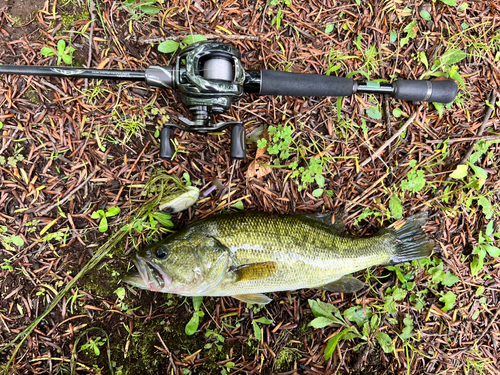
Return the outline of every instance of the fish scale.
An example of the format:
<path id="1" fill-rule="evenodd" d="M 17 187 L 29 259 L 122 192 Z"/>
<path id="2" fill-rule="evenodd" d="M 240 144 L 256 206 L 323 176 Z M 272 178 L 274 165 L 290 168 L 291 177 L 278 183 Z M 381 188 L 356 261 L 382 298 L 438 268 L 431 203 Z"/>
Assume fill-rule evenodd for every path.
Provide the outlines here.
<path id="1" fill-rule="evenodd" d="M 258 212 L 243 213 L 215 215 L 191 224 L 156 244 L 137 253 L 134 260 L 139 272 L 125 276 L 124 281 L 139 287 L 152 290 L 189 296 L 232 296 L 251 303 L 267 303 L 271 300 L 262 293 L 311 288 L 323 288 L 330 291 L 353 292 L 363 287 L 362 282 L 347 275 L 371 266 L 409 261 L 430 255 L 434 245 L 422 229 L 428 216 L 424 213 L 413 216 L 397 228 L 383 229 L 372 237 L 356 237 L 342 234 L 339 229 L 342 225 L 331 223 L 331 214 L 303 215 L 274 215 Z"/>

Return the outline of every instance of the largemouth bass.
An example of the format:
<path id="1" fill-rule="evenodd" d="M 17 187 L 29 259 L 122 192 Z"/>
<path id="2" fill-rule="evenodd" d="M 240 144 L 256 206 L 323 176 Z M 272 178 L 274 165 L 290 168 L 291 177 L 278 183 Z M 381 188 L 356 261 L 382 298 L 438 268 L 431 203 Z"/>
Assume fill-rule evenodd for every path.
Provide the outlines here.
<path id="1" fill-rule="evenodd" d="M 325 290 L 352 293 L 362 288 L 364 284 L 357 279 L 346 275 L 376 265 L 403 263 L 431 255 L 434 245 L 422 229 L 428 216 L 424 214 L 412 216 L 401 227 L 383 229 L 371 237 L 355 237 L 343 234 L 343 224 L 338 217 L 332 225 L 332 214 L 314 214 L 290 216 L 284 215 L 271 215 L 259 212 L 238 213 L 215 215 L 190 225 L 161 241 L 136 253 L 133 260 L 139 272 L 126 274 L 123 281 L 144 289 L 187 296 L 231 296 L 248 303 L 265 304 L 272 300 L 263 293 L 311 288 L 320 288 Z"/>

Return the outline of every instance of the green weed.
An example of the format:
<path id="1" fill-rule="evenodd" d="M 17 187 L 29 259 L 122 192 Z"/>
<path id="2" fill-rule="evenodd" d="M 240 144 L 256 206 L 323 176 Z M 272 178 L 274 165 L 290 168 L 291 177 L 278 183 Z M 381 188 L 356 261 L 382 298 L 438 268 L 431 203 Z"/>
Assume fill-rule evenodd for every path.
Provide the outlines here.
<path id="1" fill-rule="evenodd" d="M 99 227 L 99 231 L 102 232 L 106 232 L 108 229 L 108 223 L 107 219 L 108 217 L 112 217 L 118 215 L 120 211 L 120 208 L 116 206 L 112 206 L 114 207 L 110 207 L 105 213 L 103 210 L 94 211 L 91 216 L 91 218 L 95 220 L 100 218 Z"/>
<path id="2" fill-rule="evenodd" d="M 101 355 L 100 354 L 100 350 L 99 347 L 104 345 L 106 341 L 105 337 L 104 339 L 100 337 L 96 337 L 95 339 L 90 339 L 87 344 L 82 345 L 80 349 L 82 351 L 90 350 L 91 351 L 97 356 Z"/>
<path id="3" fill-rule="evenodd" d="M 8 234 L 8 228 L 5 226 L 0 226 L 0 242 L 4 245 L 6 250 L 15 251 L 15 250 L 14 246 L 18 247 L 23 246 L 25 244 L 23 239 L 21 236 L 13 234 Z"/>
<path id="4" fill-rule="evenodd" d="M 72 58 L 73 52 L 77 50 L 71 46 L 66 47 L 66 40 L 60 39 L 57 44 L 57 48 L 56 50 L 51 47 L 43 47 L 41 50 L 41 54 L 46 57 L 53 56 L 57 56 L 57 65 L 61 65 L 61 61 L 69 65 L 72 65 Z"/>
<path id="5" fill-rule="evenodd" d="M 500 239 L 500 231 L 494 233 L 494 221 L 490 221 L 487 226 L 485 232 L 480 231 L 477 245 L 474 248 L 472 254 L 478 256 L 473 258 L 473 260 L 471 263 L 471 273 L 473 277 L 477 276 L 483 267 L 484 263 L 484 259 L 488 253 L 492 258 L 500 257 L 500 248 L 494 246 L 496 240 L 494 238 Z"/>
<path id="6" fill-rule="evenodd" d="M 180 43 L 173 40 L 164 41 L 158 45 L 158 51 L 166 54 L 171 53 L 175 53 L 179 48 L 184 49 L 185 47 L 194 43 L 207 40 L 204 36 L 196 34 L 190 35 L 183 39 Z"/>
<path id="7" fill-rule="evenodd" d="M 189 322 L 187 324 L 185 328 L 185 333 L 188 335 L 193 335 L 198 329 L 200 318 L 203 318 L 205 314 L 200 309 L 203 298 L 204 297 L 193 297 L 193 304 L 194 310 L 193 315 Z"/>

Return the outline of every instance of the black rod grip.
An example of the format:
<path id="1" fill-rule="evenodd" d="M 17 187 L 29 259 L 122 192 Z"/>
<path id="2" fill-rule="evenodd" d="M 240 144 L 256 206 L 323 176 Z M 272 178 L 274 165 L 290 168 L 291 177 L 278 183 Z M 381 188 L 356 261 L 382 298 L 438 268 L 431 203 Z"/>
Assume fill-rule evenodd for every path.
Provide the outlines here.
<path id="1" fill-rule="evenodd" d="M 455 81 L 451 80 L 441 80 L 437 81 L 423 80 L 397 80 L 393 83 L 394 91 L 393 97 L 400 100 L 421 101 L 443 103 L 449 103 L 453 101 L 457 95 L 458 87 Z"/>
<path id="2" fill-rule="evenodd" d="M 348 96 L 354 94 L 354 81 L 348 78 L 302 73 L 295 73 L 267 70 L 261 70 L 261 86 L 260 95 L 275 95 L 298 96 Z"/>
<path id="3" fill-rule="evenodd" d="M 162 130 L 160 134 L 160 158 L 166 160 L 171 160 L 175 153 L 175 147 L 172 140 L 174 129 L 166 125 Z"/>
<path id="4" fill-rule="evenodd" d="M 246 134 L 244 126 L 241 124 L 236 124 L 232 126 L 231 143 L 231 159 L 236 160 L 242 160 L 246 158 Z"/>

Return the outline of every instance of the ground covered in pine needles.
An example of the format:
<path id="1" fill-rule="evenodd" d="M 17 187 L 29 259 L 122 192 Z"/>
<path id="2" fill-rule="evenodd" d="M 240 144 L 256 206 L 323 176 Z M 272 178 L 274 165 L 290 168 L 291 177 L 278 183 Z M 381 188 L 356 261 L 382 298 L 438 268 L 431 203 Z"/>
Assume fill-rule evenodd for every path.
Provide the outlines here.
<path id="1" fill-rule="evenodd" d="M 404 102 L 377 95 L 357 95 L 340 99 L 246 95 L 216 121 L 244 120 L 247 133 L 263 125 L 267 127 L 258 143 L 249 143 L 247 160 L 233 161 L 229 158 L 230 133 L 202 135 L 176 131 L 178 153 L 171 163 L 159 159 L 158 132 L 163 124 L 188 115 L 176 92 L 150 89 L 145 83 L 3 75 L 0 84 L 0 364 L 3 373 L 30 374 L 103 373 L 126 374 L 332 374 L 336 373 L 397 374 L 498 374 L 500 327 L 500 269 L 498 248 L 499 156 L 500 8 L 495 1 L 442 0 L 405 2 L 396 0 L 246 1 L 133 1 L 31 0 L 0 3 L 0 60 L 1 64 L 83 66 L 105 69 L 145 70 L 149 65 L 170 65 L 187 42 L 201 37 L 227 42 L 241 51 L 243 64 L 247 70 L 270 69 L 342 76 L 349 75 L 358 80 L 431 79 L 451 78 L 459 82 L 459 94 L 452 105 Z M 289 214 L 343 211 L 347 229 L 355 235 L 369 235 L 399 219 L 424 211 L 430 215 L 426 229 L 437 245 L 431 258 L 393 267 L 375 267 L 355 275 L 368 286 L 354 295 L 308 290 L 272 294 L 273 301 L 265 307 L 249 306 L 231 298 L 204 298 L 201 305 L 190 298 L 138 290 L 119 282 L 130 265 L 130 253 L 159 235 L 161 224 L 152 221 L 128 234 L 62 296 L 63 289 L 113 235 L 126 225 L 131 214 L 150 198 L 142 194 L 151 176 L 163 171 L 205 192 L 193 207 L 171 217 L 176 227 L 221 212 L 252 210 Z M 23 331 L 58 297 L 62 299 L 25 338 Z M 96 217 L 98 211 L 107 216 L 107 227 Z"/>

